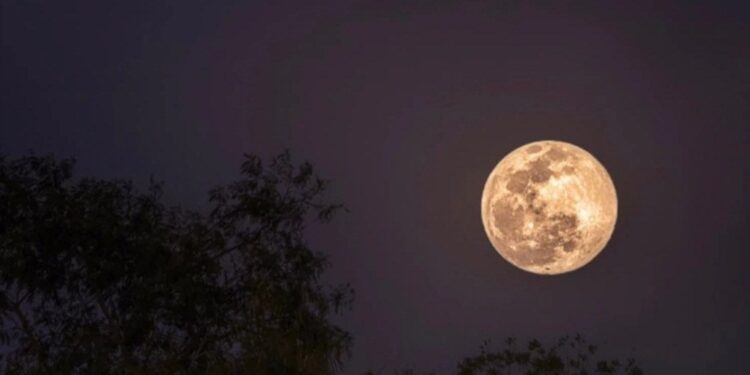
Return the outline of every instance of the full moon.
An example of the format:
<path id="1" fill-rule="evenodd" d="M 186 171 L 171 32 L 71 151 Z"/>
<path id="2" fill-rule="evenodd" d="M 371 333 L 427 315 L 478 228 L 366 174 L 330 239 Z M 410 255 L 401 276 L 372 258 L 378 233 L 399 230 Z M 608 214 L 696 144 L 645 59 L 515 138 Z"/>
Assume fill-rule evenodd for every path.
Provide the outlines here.
<path id="1" fill-rule="evenodd" d="M 617 217 L 617 198 L 614 185 L 604 166 L 588 152 L 570 143 L 546 140 L 527 144 L 516 149 L 504 157 L 491 172 L 485 184 L 482 196 L 481 211 L 485 231 L 492 245 L 501 256 L 515 266 L 529 272 L 550 275 L 573 271 L 587 264 L 602 251 L 613 233 Z"/>

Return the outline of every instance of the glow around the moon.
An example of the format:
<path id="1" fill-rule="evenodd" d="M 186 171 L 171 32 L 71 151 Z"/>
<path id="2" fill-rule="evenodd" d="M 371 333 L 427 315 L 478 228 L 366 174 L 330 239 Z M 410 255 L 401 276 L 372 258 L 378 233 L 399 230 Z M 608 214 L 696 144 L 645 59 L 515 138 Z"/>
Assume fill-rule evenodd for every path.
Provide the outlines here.
<path id="1" fill-rule="evenodd" d="M 573 271 L 587 264 L 605 247 L 613 232 L 617 216 L 617 198 L 613 182 L 606 170 L 590 153 L 572 144 L 558 141 L 538 141 L 519 147 L 501 160 L 490 174 L 484 187 L 481 206 L 484 228 L 494 248 L 508 261 L 521 269 L 538 274 L 558 274 Z"/>

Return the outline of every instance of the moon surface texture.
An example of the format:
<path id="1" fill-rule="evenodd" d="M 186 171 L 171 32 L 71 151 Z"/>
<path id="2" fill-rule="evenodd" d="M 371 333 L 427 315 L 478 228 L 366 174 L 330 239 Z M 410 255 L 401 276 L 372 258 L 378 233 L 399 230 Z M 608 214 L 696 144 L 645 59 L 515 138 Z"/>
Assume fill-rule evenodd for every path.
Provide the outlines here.
<path id="1" fill-rule="evenodd" d="M 481 208 L 484 227 L 491 243 L 501 256 L 514 265 L 529 272 L 548 275 L 570 272 L 587 264 L 602 251 L 613 233 L 617 216 L 617 198 L 614 185 L 604 166 L 588 152 L 572 144 L 558 141 L 538 141 L 517 148 L 502 159 L 490 174 L 486 182 L 482 196 Z"/>

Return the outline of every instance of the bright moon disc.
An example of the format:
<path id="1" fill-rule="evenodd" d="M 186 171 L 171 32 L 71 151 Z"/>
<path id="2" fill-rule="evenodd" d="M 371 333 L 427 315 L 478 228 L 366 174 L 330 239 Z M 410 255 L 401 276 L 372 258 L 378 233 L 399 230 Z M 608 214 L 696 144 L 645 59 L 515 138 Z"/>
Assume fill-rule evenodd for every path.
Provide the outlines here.
<path id="1" fill-rule="evenodd" d="M 484 188 L 481 205 L 483 223 L 487 236 L 498 253 L 509 262 L 522 269 L 536 274 L 558 274 L 573 271 L 587 264 L 602 251 L 613 233 L 617 216 L 617 197 L 613 182 L 603 165 L 588 152 L 572 144 L 558 141 L 538 141 L 519 147 L 503 158 L 489 175 Z"/>

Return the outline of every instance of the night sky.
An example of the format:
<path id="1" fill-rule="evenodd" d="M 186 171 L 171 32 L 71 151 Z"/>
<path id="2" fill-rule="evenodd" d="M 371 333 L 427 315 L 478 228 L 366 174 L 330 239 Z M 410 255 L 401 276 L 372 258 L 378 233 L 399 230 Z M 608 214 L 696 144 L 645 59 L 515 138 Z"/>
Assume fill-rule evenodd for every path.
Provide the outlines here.
<path id="1" fill-rule="evenodd" d="M 296 160 L 310 159 L 322 175 L 333 180 L 329 198 L 345 203 L 350 212 L 308 234 L 313 248 L 329 254 L 332 265 L 326 277 L 331 282 L 351 282 L 356 291 L 354 309 L 337 320 L 355 336 L 354 353 L 344 373 L 358 374 L 370 369 L 386 374 L 403 367 L 448 374 L 464 356 L 477 353 L 482 340 L 509 336 L 551 338 L 578 331 L 616 356 L 635 356 L 650 374 L 738 374 L 750 355 L 749 207 L 750 177 L 750 7 L 715 1 L 358 1 L 23 1 L 3 0 L 2 5 L 0 63 L 0 153 L 16 157 L 28 151 L 78 157 L 78 176 L 131 178 L 142 186 L 152 175 L 166 183 L 167 201 L 199 209 L 207 206 L 207 189 L 237 178 L 244 151 L 269 157 L 288 148 Z M 518 270 L 497 255 L 484 234 L 479 201 L 487 174 L 504 155 L 526 142 L 554 138 L 579 145 L 595 155 L 608 170 L 618 191 L 619 219 L 610 244 L 590 265 L 570 274 L 543 277 Z"/>

